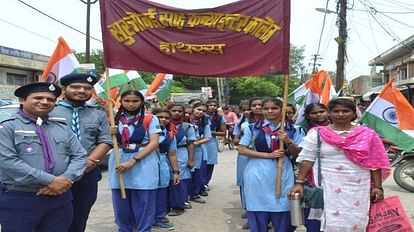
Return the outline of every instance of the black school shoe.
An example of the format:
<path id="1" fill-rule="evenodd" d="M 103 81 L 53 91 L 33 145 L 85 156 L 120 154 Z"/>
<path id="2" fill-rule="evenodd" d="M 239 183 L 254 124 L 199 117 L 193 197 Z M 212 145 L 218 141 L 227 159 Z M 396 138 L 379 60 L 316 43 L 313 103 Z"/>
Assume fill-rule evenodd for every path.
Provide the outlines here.
<path id="1" fill-rule="evenodd" d="M 200 196 L 208 196 L 208 193 L 204 190 L 203 189 L 200 193 Z"/>

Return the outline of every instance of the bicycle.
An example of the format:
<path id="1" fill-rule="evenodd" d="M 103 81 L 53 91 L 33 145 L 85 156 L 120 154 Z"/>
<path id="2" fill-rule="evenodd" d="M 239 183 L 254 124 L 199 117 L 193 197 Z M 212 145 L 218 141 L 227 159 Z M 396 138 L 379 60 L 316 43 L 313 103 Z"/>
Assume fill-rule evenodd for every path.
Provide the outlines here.
<path id="1" fill-rule="evenodd" d="M 233 134 L 234 124 L 227 124 L 226 127 L 227 127 L 225 139 L 225 145 L 228 145 L 229 149 L 232 150 L 236 147 L 235 146 L 233 142 Z"/>

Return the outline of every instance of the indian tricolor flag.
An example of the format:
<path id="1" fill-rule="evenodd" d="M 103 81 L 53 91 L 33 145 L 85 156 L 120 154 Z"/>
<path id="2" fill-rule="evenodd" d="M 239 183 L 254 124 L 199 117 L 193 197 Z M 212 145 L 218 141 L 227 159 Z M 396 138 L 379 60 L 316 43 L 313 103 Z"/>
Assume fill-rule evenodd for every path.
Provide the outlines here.
<path id="1" fill-rule="evenodd" d="M 113 89 L 117 87 L 122 88 L 126 85 L 131 86 L 129 89 L 141 90 L 146 89 L 147 85 L 145 83 L 142 79 L 140 75 L 137 71 L 130 70 L 114 69 L 108 69 L 108 73 L 110 82 L 110 89 Z M 105 78 L 101 78 L 101 80 L 94 85 L 94 88 L 97 95 L 103 98 L 107 99 L 106 82 Z"/>
<path id="2" fill-rule="evenodd" d="M 73 72 L 79 68 L 79 63 L 75 56 L 66 42 L 62 37 L 59 37 L 57 46 L 49 60 L 47 65 L 40 79 L 41 82 L 45 82 L 54 83 L 58 81 L 62 77 Z"/>
<path id="3" fill-rule="evenodd" d="M 295 100 L 295 104 L 301 104 L 298 110 L 297 117 L 295 124 L 305 126 L 305 108 L 309 105 L 313 103 L 320 103 L 327 104 L 332 98 L 336 97 L 336 93 L 332 85 L 329 73 L 323 70 L 313 73 L 310 79 L 303 85 L 297 89 L 291 94 Z"/>
<path id="4" fill-rule="evenodd" d="M 384 88 L 381 92 L 368 108 L 361 118 L 360 121 L 376 131 L 380 136 L 387 140 L 391 141 L 400 148 L 406 151 L 410 151 L 414 149 L 414 122 L 413 117 L 414 113 L 414 109 L 399 90 L 400 89 L 394 87 L 392 83 L 394 79 L 392 79 Z"/>

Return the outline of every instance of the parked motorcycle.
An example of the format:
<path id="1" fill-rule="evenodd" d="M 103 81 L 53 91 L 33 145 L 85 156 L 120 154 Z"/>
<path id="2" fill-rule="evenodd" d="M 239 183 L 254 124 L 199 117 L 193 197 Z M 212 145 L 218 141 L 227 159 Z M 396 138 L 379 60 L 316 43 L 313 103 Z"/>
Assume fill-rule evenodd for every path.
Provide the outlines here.
<path id="1" fill-rule="evenodd" d="M 397 147 L 393 146 L 389 146 L 387 149 L 388 156 L 390 160 L 392 167 L 395 167 L 393 175 L 394 180 L 397 184 L 399 186 L 407 191 L 414 192 L 414 151 L 408 152 L 402 150 Z"/>

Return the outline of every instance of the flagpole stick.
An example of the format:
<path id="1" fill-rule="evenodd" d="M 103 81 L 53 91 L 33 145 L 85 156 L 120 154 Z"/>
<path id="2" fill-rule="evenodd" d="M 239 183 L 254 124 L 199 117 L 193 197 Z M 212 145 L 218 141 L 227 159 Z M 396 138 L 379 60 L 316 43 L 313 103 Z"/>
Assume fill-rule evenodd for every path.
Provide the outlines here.
<path id="1" fill-rule="evenodd" d="M 289 85 L 288 79 L 288 75 L 284 75 L 284 88 L 283 103 L 281 115 L 281 120 L 280 131 L 284 131 L 285 127 L 286 116 L 286 112 L 288 97 L 288 83 Z M 284 157 L 280 157 L 279 159 L 278 157 L 277 169 L 276 190 L 276 195 L 279 199 L 281 196 L 281 187 L 282 189 L 281 182 L 283 170 L 283 161 Z M 280 138 L 279 141 L 279 149 L 284 149 L 284 143 Z"/>
<path id="2" fill-rule="evenodd" d="M 105 68 L 106 87 L 108 95 L 108 101 L 107 99 L 108 105 L 108 109 L 111 127 L 115 127 L 115 122 L 113 110 L 113 105 L 112 100 L 110 94 L 111 91 L 109 77 L 109 72 L 108 68 Z M 120 165 L 119 146 L 118 148 L 117 136 L 113 134 L 112 133 L 113 150 L 116 166 L 116 167 Z M 119 182 L 120 186 L 121 196 L 122 199 L 126 199 L 126 195 L 124 182 L 123 175 L 121 172 L 119 175 Z"/>

